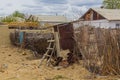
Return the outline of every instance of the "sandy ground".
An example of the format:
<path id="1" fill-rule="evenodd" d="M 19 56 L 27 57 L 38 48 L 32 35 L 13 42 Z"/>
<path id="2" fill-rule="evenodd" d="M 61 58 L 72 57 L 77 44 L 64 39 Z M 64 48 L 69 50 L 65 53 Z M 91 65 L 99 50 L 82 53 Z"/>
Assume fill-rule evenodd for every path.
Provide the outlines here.
<path id="1" fill-rule="evenodd" d="M 5 26 L 1 27 L 0 25 L 0 80 L 119 80 L 118 78 L 112 77 L 98 76 L 94 79 L 92 79 L 92 77 L 90 73 L 84 68 L 83 67 L 81 63 L 79 65 L 77 64 L 72 65 L 74 66 L 70 66 L 67 68 L 63 68 L 59 70 L 56 69 L 56 68 L 44 66 L 46 65 L 44 63 L 39 69 L 38 66 L 40 59 L 35 59 L 31 51 L 27 50 L 25 50 L 15 47 L 11 45 L 10 46 L 9 34 L 10 30 Z"/>

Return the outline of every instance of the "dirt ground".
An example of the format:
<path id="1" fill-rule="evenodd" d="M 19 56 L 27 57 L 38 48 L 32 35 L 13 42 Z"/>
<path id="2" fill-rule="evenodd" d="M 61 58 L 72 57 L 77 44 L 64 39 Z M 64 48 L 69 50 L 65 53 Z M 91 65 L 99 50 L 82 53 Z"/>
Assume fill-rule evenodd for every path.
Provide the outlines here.
<path id="1" fill-rule="evenodd" d="M 73 66 L 69 66 L 68 68 L 63 68 L 59 70 L 56 70 L 58 69 L 51 67 L 47 67 L 44 63 L 39 69 L 38 67 L 40 60 L 41 59 L 36 59 L 33 55 L 31 51 L 27 50 L 25 50 L 15 47 L 11 45 L 10 46 L 9 34 L 11 30 L 8 29 L 7 26 L 0 26 L 0 80 L 119 80 L 119 79 L 114 77 L 98 76 L 97 75 L 95 79 L 92 79 L 91 73 L 89 73 L 84 67 L 83 69 L 82 63 L 78 64 L 74 64 Z"/>

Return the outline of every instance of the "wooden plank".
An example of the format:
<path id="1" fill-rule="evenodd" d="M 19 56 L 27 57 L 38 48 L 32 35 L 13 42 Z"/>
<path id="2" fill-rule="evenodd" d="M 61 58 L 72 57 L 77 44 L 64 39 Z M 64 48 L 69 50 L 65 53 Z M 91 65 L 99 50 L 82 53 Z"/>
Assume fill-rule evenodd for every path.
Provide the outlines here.
<path id="1" fill-rule="evenodd" d="M 55 37 L 55 41 L 57 53 L 57 56 L 61 57 L 59 56 L 61 56 L 60 53 L 60 45 L 59 40 L 59 36 L 58 32 L 56 32 L 54 33 Z"/>
<path id="2" fill-rule="evenodd" d="M 53 48 L 52 48 L 48 48 L 46 49 L 53 50 Z"/>
<path id="3" fill-rule="evenodd" d="M 55 40 L 49 40 L 46 42 L 55 42 Z"/>

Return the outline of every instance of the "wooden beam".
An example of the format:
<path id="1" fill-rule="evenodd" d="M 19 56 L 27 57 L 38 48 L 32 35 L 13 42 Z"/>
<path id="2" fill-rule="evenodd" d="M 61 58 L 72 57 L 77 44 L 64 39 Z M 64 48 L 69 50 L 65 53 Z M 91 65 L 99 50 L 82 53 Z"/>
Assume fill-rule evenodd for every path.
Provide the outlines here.
<path id="1" fill-rule="evenodd" d="M 59 33 L 57 32 L 54 33 L 55 39 L 55 41 L 57 53 L 57 57 L 60 57 L 61 56 L 60 51 L 60 46 L 59 37 Z"/>

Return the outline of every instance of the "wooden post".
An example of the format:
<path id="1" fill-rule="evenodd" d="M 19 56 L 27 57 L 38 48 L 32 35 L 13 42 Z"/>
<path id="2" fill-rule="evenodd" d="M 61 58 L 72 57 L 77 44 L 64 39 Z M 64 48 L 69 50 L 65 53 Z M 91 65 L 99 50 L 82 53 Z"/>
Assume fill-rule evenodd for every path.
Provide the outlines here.
<path id="1" fill-rule="evenodd" d="M 59 33 L 57 32 L 54 33 L 55 39 L 55 41 L 57 53 L 57 57 L 58 57 L 62 56 L 60 54 L 60 48 L 59 37 Z"/>

